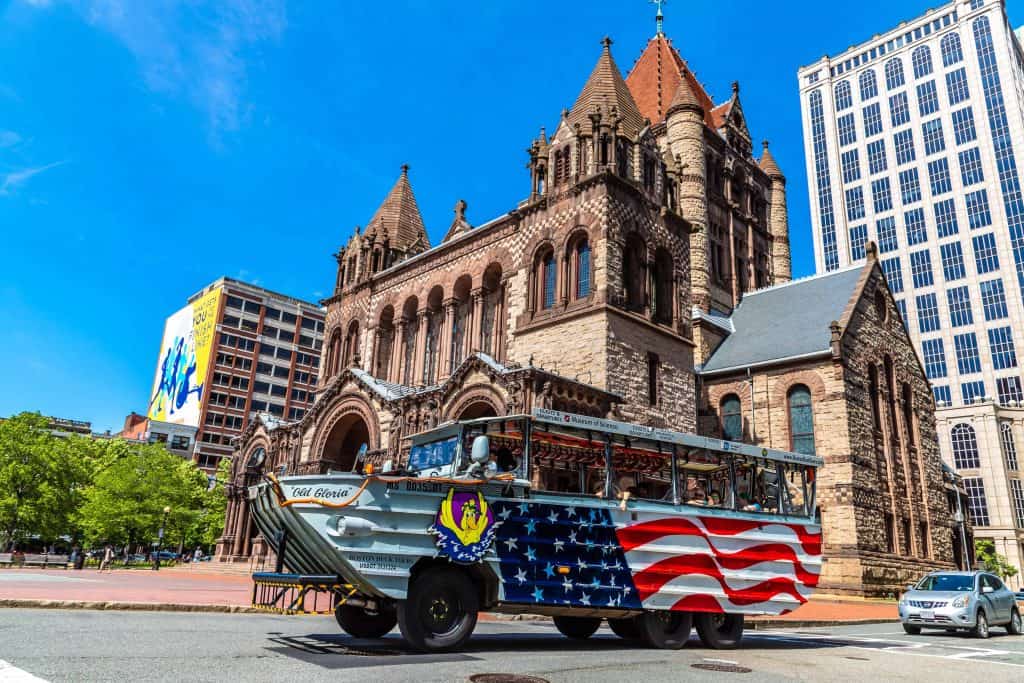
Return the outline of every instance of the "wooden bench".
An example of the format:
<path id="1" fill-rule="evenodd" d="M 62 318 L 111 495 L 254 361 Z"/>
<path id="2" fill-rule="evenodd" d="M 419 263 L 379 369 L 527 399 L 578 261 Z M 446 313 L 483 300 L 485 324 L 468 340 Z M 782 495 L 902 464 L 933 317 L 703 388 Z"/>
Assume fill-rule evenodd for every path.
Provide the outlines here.
<path id="1" fill-rule="evenodd" d="M 50 566 L 62 568 L 66 569 L 69 561 L 69 555 L 45 554 L 25 554 L 22 565 L 25 566 L 40 566 L 45 569 Z"/>
<path id="2" fill-rule="evenodd" d="M 14 562 L 14 558 L 13 553 L 0 553 L 0 566 L 13 566 Z"/>

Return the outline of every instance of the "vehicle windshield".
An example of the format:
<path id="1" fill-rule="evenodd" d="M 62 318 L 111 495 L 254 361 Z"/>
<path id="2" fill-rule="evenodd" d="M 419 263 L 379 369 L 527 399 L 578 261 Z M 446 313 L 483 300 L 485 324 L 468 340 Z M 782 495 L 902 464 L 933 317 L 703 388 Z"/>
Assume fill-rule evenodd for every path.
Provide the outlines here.
<path id="1" fill-rule="evenodd" d="M 457 449 L 459 439 L 457 435 L 440 441 L 415 445 L 411 449 L 408 462 L 408 469 L 415 471 L 439 467 L 451 464 Z"/>
<path id="2" fill-rule="evenodd" d="M 920 591 L 973 591 L 974 577 L 970 575 L 944 574 L 935 574 L 924 577 L 915 588 Z"/>

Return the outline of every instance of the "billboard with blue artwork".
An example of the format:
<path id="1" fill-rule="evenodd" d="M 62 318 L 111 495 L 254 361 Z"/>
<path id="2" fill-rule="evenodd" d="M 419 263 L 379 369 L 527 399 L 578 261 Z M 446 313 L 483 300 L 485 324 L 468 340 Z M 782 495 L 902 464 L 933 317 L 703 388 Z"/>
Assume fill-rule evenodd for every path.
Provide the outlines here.
<path id="1" fill-rule="evenodd" d="M 211 290 L 167 319 L 151 397 L 147 412 L 149 419 L 198 427 L 200 418 L 202 402 L 208 389 L 208 372 L 210 356 L 214 338 L 221 288 Z"/>

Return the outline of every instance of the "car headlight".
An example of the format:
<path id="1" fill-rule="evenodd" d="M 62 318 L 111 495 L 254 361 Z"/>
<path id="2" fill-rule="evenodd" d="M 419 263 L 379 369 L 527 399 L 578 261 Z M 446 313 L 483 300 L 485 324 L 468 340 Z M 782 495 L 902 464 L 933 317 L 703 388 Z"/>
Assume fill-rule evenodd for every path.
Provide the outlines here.
<path id="1" fill-rule="evenodd" d="M 955 598 L 952 602 L 952 606 L 956 608 L 960 608 L 965 607 L 968 603 L 970 599 L 970 594 L 964 594 Z"/>

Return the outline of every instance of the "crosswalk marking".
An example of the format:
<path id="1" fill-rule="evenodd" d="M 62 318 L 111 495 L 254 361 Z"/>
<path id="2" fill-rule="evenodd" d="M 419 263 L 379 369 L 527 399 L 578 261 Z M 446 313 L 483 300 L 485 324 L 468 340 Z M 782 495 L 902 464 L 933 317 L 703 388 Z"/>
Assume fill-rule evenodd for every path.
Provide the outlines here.
<path id="1" fill-rule="evenodd" d="M 44 679 L 37 677 L 32 674 L 17 667 L 3 660 L 0 660 L 0 682 L 5 683 L 47 683 Z"/>

